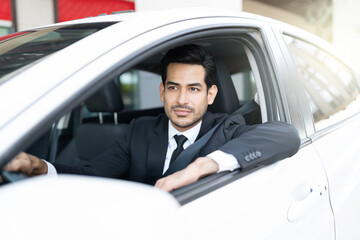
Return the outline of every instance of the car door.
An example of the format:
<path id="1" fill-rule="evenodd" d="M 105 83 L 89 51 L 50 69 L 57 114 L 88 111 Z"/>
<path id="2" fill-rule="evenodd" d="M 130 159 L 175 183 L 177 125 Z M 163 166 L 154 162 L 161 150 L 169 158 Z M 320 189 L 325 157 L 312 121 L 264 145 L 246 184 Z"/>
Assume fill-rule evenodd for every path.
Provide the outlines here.
<path id="1" fill-rule="evenodd" d="M 359 114 L 360 110 L 359 81 L 356 75 L 343 63 L 325 50 L 306 42 L 300 38 L 288 35 L 286 39 L 300 74 L 306 94 L 312 121 L 308 123 L 313 129 L 310 136 L 317 151 L 321 157 L 328 176 L 330 187 L 330 196 L 335 218 L 337 239 L 359 239 L 360 232 L 356 225 L 359 221 L 360 209 L 357 204 L 360 200 L 360 152 L 359 148 L 360 142 L 360 137 L 357 133 L 360 129 L 360 118 Z"/>
<path id="2" fill-rule="evenodd" d="M 296 155 L 268 166 L 246 172 L 237 171 L 223 174 L 216 176 L 216 181 L 211 180 L 177 196 L 177 199 L 187 197 L 188 201 L 180 209 L 181 214 L 185 220 L 183 228 L 193 239 L 237 239 L 241 237 L 247 239 L 334 239 L 334 223 L 329 200 L 327 179 L 321 162 L 314 147 L 306 134 L 297 96 L 295 80 L 287 67 L 287 63 L 271 28 L 267 23 L 260 20 L 246 18 L 228 17 L 218 17 L 214 18 L 203 18 L 180 21 L 162 26 L 137 36 L 113 49 L 90 63 L 71 77 L 81 79 L 89 69 L 93 76 L 104 69 L 106 65 L 107 73 L 99 74 L 106 82 L 106 76 L 114 76 L 114 71 L 121 73 L 149 57 L 177 45 L 192 42 L 200 42 L 204 39 L 223 37 L 240 41 L 245 47 L 254 77 L 259 98 L 263 122 L 276 120 L 285 121 L 293 124 L 298 130 L 302 140 L 301 148 Z"/>
<path id="3" fill-rule="evenodd" d="M 194 239 L 206 238 L 213 239 L 236 239 L 240 238 L 249 239 L 334 239 L 334 222 L 329 199 L 328 184 L 322 163 L 310 139 L 306 136 L 301 111 L 298 107 L 296 92 L 291 75 L 278 43 L 271 28 L 266 24 L 260 21 L 250 21 L 242 19 L 219 19 L 195 20 L 176 24 L 176 29 L 190 24 L 197 32 L 187 29 L 181 29 L 187 33 L 186 41 L 198 40 L 199 32 L 204 36 L 228 36 L 236 39 L 242 34 L 242 40 L 247 49 L 258 91 L 263 121 L 281 120 L 292 123 L 298 128 L 302 141 L 301 148 L 295 156 L 265 167 L 248 172 L 237 172 L 226 174 L 215 183 L 210 181 L 209 186 L 199 186 L 197 190 L 186 191 L 183 195 L 189 196 L 180 210 L 187 220 L 188 228 Z M 169 32 L 175 27 L 171 25 L 158 30 L 164 32 Z M 171 40 L 167 38 L 167 44 L 171 44 Z M 216 31 L 212 28 L 217 25 Z"/>
<path id="4" fill-rule="evenodd" d="M 234 39 L 241 42 L 245 47 L 256 85 L 263 121 L 281 120 L 294 124 L 297 128 L 302 140 L 301 148 L 295 156 L 276 163 L 246 172 L 237 171 L 223 174 L 215 182 L 211 180 L 207 184 L 195 185 L 195 190 L 199 190 L 203 193 L 197 195 L 191 191 L 180 194 L 180 198 L 190 194 L 190 200 L 180 208 L 181 214 L 186 221 L 179 228 L 182 232 L 186 232 L 194 239 L 334 239 L 333 219 L 328 196 L 326 176 L 315 149 L 306 135 L 304 124 L 298 104 L 292 77 L 284 59 L 277 39 L 273 37 L 273 32 L 267 23 L 256 19 L 228 17 L 216 17 L 187 20 L 165 25 L 139 35 L 103 54 L 70 76 L 67 82 L 53 91 L 63 93 L 62 89 L 74 89 L 73 79 L 86 81 L 87 87 L 97 86 L 114 76 L 114 72 L 120 73 L 125 71 L 154 53 L 158 53 L 178 44 L 203 40 L 205 38 L 215 38 L 222 37 Z M 89 79 L 95 79 L 92 83 Z M 81 99 L 75 99 L 79 103 Z M 78 91 L 79 95 L 84 92 Z"/>

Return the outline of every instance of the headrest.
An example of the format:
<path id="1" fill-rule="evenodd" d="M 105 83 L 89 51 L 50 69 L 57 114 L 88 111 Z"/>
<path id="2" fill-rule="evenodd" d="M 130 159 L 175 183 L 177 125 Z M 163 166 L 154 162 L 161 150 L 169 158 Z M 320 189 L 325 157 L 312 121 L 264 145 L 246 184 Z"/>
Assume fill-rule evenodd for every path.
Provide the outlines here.
<path id="1" fill-rule="evenodd" d="M 113 113 L 122 111 L 124 109 L 124 105 L 118 88 L 114 81 L 111 81 L 102 87 L 99 91 L 94 94 L 88 99 L 86 100 L 85 104 L 89 111 L 92 112 L 108 112 Z"/>
<path id="2" fill-rule="evenodd" d="M 216 80 L 215 84 L 217 85 L 218 91 L 217 95 L 213 104 L 208 107 L 208 111 L 215 113 L 226 113 L 230 114 L 239 108 L 240 108 L 240 103 L 230 74 L 225 64 L 220 60 L 216 58 Z"/>

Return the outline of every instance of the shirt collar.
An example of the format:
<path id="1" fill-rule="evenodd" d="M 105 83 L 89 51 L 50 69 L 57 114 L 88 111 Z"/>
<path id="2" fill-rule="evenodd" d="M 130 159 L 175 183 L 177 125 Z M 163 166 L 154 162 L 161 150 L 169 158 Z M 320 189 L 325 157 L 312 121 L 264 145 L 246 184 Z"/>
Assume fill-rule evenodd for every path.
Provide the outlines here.
<path id="1" fill-rule="evenodd" d="M 201 120 L 196 126 L 195 126 L 184 132 L 180 132 L 175 129 L 172 125 L 169 119 L 168 130 L 168 140 L 170 141 L 174 136 L 175 135 L 184 135 L 190 142 L 190 144 L 193 144 L 195 141 L 200 131 L 201 126 L 202 122 Z"/>

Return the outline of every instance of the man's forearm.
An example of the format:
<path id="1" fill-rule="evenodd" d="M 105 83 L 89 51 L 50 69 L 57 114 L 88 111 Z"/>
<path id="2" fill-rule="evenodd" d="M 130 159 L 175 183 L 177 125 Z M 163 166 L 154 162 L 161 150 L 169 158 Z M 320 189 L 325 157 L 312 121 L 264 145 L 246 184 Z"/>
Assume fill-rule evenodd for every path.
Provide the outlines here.
<path id="1" fill-rule="evenodd" d="M 168 176 L 160 179 L 156 182 L 155 187 L 169 192 L 174 190 L 185 186 L 195 182 L 201 178 L 208 175 L 217 173 L 219 166 L 214 160 L 209 157 L 200 157 L 202 158 L 197 158 L 194 162 L 184 169 Z"/>
<path id="2" fill-rule="evenodd" d="M 193 168 L 192 172 L 193 172 L 196 174 L 197 178 L 197 180 L 205 176 L 217 173 L 217 172 L 219 169 L 219 167 L 216 161 L 207 156 L 208 157 L 204 157 L 198 158 L 192 163 L 187 167 L 192 168 Z"/>

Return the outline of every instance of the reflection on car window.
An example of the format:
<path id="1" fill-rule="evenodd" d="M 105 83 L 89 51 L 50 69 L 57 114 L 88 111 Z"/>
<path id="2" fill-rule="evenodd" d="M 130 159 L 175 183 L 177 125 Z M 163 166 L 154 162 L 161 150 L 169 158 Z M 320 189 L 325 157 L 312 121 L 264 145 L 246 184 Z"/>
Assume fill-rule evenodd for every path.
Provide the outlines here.
<path id="1" fill-rule="evenodd" d="M 302 79 L 306 94 L 315 124 L 316 131 L 323 129 L 344 119 L 358 112 L 360 104 L 359 91 L 359 87 L 353 75 L 348 68 L 332 56 L 310 44 L 289 36 L 285 36 L 286 40 Z"/>
<path id="2" fill-rule="evenodd" d="M 66 47 L 104 28 L 113 24 L 108 22 L 109 23 L 74 24 L 76 25 L 59 26 L 44 28 L 34 31 L 28 31 L 23 34 L 17 34 L 9 38 L 3 37 L 3 41 L 0 41 L 0 84 L 5 81 L 2 77 L 34 62 Z"/>
<path id="3" fill-rule="evenodd" d="M 241 105 L 254 98 L 254 96 L 256 92 L 256 85 L 253 74 L 251 70 L 247 71 L 246 71 L 233 74 L 231 76 Z"/>
<path id="4" fill-rule="evenodd" d="M 132 70 L 122 74 L 118 80 L 118 84 L 121 90 L 121 94 L 125 106 L 125 110 L 140 110 L 153 108 L 162 107 L 162 103 L 159 97 L 159 86 L 161 82 L 161 76 L 157 74 L 146 71 L 140 70 Z"/>

